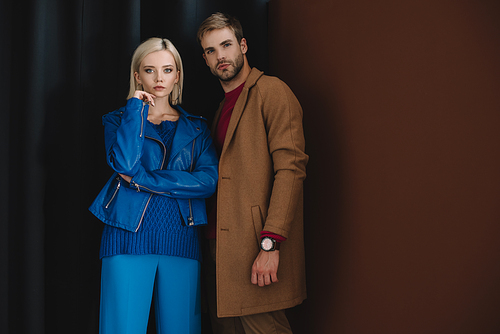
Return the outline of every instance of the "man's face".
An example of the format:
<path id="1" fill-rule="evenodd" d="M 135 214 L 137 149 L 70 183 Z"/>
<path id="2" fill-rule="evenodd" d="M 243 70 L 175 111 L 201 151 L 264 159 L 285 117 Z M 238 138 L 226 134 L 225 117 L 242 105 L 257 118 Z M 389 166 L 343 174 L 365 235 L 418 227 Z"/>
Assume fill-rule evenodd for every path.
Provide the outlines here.
<path id="1" fill-rule="evenodd" d="M 201 41 L 201 44 L 204 51 L 203 56 L 212 73 L 222 81 L 230 81 L 238 75 L 244 64 L 244 55 L 247 50 L 246 40 L 243 38 L 239 45 L 233 32 L 228 28 L 224 28 L 222 29 L 218 29 L 205 33 Z"/>

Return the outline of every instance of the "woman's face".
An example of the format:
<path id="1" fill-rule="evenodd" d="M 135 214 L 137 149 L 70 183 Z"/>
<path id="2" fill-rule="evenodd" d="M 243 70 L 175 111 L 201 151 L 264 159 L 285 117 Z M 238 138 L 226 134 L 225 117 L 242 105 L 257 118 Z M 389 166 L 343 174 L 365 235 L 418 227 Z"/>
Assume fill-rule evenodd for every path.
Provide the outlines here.
<path id="1" fill-rule="evenodd" d="M 156 98 L 168 97 L 172 90 L 175 83 L 177 83 L 179 79 L 179 72 L 176 67 L 174 58 L 171 52 L 166 50 L 160 50 L 162 51 L 153 52 L 149 54 L 144 58 L 139 67 L 139 71 L 134 73 L 137 82 L 143 86 L 143 90 L 156 96 Z"/>

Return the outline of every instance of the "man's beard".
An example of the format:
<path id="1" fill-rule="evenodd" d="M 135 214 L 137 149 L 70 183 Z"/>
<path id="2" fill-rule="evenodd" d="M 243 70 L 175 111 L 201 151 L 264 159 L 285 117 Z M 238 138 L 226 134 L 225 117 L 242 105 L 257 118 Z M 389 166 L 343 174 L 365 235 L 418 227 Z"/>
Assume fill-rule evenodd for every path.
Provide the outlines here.
<path id="1" fill-rule="evenodd" d="M 211 69 L 212 74 L 221 80 L 226 82 L 231 80 L 238 75 L 242 68 L 244 64 L 243 54 L 241 54 L 233 61 L 225 61 L 221 63 L 230 64 L 234 67 L 232 71 L 226 70 L 221 73 L 223 74 L 219 74 L 217 71 L 217 67 L 218 67 L 220 63 L 219 63 L 215 66 L 216 67 Z"/>

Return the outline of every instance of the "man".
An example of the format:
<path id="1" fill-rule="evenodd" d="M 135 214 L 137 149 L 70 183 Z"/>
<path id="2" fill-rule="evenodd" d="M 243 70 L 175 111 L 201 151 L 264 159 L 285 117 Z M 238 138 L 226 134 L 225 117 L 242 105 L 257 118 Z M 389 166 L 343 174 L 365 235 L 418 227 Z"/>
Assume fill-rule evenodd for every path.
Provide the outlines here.
<path id="1" fill-rule="evenodd" d="M 240 23 L 233 17 L 217 12 L 205 20 L 198 29 L 198 40 L 203 49 L 203 56 L 212 73 L 218 78 L 225 92 L 225 98 L 215 115 L 212 134 L 220 156 L 217 202 L 207 234 L 210 240 L 210 255 L 203 257 L 208 264 L 206 283 L 212 326 L 215 333 L 292 333 L 284 310 L 299 304 L 306 298 L 303 237 L 303 183 L 308 156 L 304 152 L 305 144 L 302 125 L 302 110 L 298 101 L 287 85 L 277 78 L 266 76 L 260 71 L 249 66 L 246 55 L 248 48 Z"/>

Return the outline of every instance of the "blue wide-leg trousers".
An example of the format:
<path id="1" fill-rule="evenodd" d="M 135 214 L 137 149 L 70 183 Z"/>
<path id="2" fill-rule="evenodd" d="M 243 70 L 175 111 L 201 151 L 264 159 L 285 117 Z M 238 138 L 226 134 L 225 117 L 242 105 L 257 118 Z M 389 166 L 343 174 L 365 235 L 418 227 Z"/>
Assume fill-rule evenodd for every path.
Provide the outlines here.
<path id="1" fill-rule="evenodd" d="M 195 260 L 172 256 L 160 255 L 118 255 L 102 258 L 100 321 L 100 334 L 146 334 L 151 302 L 154 296 L 157 334 L 183 333 L 197 334 L 201 333 L 200 294 L 200 263 Z"/>

